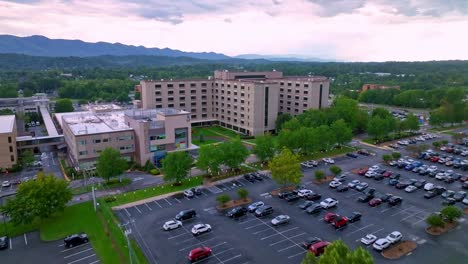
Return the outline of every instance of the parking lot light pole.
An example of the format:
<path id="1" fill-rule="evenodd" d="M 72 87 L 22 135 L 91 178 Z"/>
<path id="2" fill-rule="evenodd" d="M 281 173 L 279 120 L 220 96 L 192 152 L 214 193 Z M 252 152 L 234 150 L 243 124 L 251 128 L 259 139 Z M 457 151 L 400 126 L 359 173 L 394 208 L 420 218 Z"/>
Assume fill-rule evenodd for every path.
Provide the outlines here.
<path id="1" fill-rule="evenodd" d="M 133 264 L 133 260 L 132 256 L 130 240 L 129 241 L 129 236 L 132 232 L 130 227 L 128 230 L 127 228 L 124 232 L 127 242 L 127 245 L 129 250 L 130 264 Z"/>

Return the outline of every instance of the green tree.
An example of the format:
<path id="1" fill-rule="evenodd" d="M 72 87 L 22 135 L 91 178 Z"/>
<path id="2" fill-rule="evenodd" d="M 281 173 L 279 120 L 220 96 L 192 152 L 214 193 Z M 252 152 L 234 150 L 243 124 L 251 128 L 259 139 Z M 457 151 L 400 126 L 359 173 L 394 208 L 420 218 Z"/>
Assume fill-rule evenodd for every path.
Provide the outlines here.
<path id="1" fill-rule="evenodd" d="M 334 165 L 329 168 L 329 169 L 332 174 L 336 177 L 338 175 L 342 172 L 342 169 L 338 166 Z"/>
<path id="2" fill-rule="evenodd" d="M 438 149 L 442 146 L 442 143 L 440 141 L 436 141 L 432 143 L 433 146 Z"/>
<path id="3" fill-rule="evenodd" d="M 274 157 L 274 156 L 276 149 L 274 145 L 273 137 L 269 134 L 264 134 L 266 135 L 256 137 L 256 141 L 255 142 L 256 144 L 253 150 L 253 152 L 262 163 L 267 161 Z"/>
<path id="4" fill-rule="evenodd" d="M 72 102 L 70 99 L 60 99 L 56 101 L 55 107 L 55 111 L 56 113 L 73 112 L 74 110 Z"/>
<path id="5" fill-rule="evenodd" d="M 382 139 L 386 134 L 387 136 L 388 132 L 386 128 L 386 124 L 385 119 L 383 119 L 379 116 L 374 116 L 370 118 L 370 119 L 367 126 L 367 133 L 375 139 Z"/>
<path id="6" fill-rule="evenodd" d="M 33 154 L 31 150 L 26 150 L 22 152 L 20 156 L 20 162 L 23 167 L 31 165 L 34 161 L 35 159 Z"/>
<path id="7" fill-rule="evenodd" d="M 444 109 L 440 108 L 433 110 L 430 114 L 429 120 L 429 124 L 433 126 L 442 126 L 446 121 L 444 115 Z"/>
<path id="8" fill-rule="evenodd" d="M 451 205 L 443 208 L 440 212 L 442 216 L 450 222 L 452 222 L 460 218 L 463 214 L 463 213 L 458 207 Z"/>
<path id="9" fill-rule="evenodd" d="M 276 120 L 275 123 L 277 133 L 280 132 L 284 123 L 292 119 L 292 116 L 288 113 L 283 113 L 278 115 Z"/>
<path id="10" fill-rule="evenodd" d="M 276 181 L 277 184 L 282 185 L 296 185 L 300 183 L 303 176 L 300 166 L 298 155 L 293 153 L 287 148 L 283 148 L 281 152 L 272 159 L 269 163 L 269 167 L 271 171 L 272 178 Z"/>
<path id="11" fill-rule="evenodd" d="M 237 170 L 249 155 L 249 151 L 247 149 L 242 143 L 240 139 L 241 138 L 237 138 L 232 140 L 224 142 L 225 143 L 220 144 L 220 149 L 222 157 L 223 163 L 224 164 L 230 168 L 234 170 Z"/>
<path id="12" fill-rule="evenodd" d="M 14 115 L 14 112 L 10 109 L 0 109 L 0 116 L 3 115 Z"/>
<path id="13" fill-rule="evenodd" d="M 312 252 L 308 251 L 307 252 L 302 261 L 301 264 L 317 264 L 318 262 L 317 258 L 315 256 Z"/>
<path id="14" fill-rule="evenodd" d="M 444 226 L 444 222 L 441 216 L 440 216 L 436 214 L 430 214 L 426 219 L 426 223 L 433 227 L 442 227 Z"/>
<path id="15" fill-rule="evenodd" d="M 374 264 L 374 260 L 370 252 L 360 246 L 352 252 L 352 254 L 350 264 Z"/>
<path id="16" fill-rule="evenodd" d="M 382 160 L 387 163 L 391 161 L 393 159 L 392 155 L 388 154 L 384 154 L 383 156 L 382 154 Z"/>
<path id="17" fill-rule="evenodd" d="M 324 253 L 320 257 L 318 263 L 321 264 L 339 264 L 343 263 L 350 264 L 373 264 L 374 262 L 372 255 L 368 251 L 361 247 L 358 247 L 355 251 L 350 250 L 348 246 L 344 244 L 342 240 L 335 240 L 326 248 Z"/>
<path id="18" fill-rule="evenodd" d="M 108 147 L 107 146 L 100 154 L 97 160 L 96 165 L 96 169 L 98 176 L 108 181 L 112 178 L 122 175 L 125 170 L 126 170 L 128 165 L 126 160 L 123 158 L 118 150 Z"/>
<path id="19" fill-rule="evenodd" d="M 222 163 L 222 155 L 221 151 L 219 147 L 215 145 L 205 145 L 200 147 L 199 151 L 199 155 L 197 161 L 197 167 L 208 172 L 211 175 L 218 175 L 220 171 L 220 167 Z"/>
<path id="20" fill-rule="evenodd" d="M 162 170 L 164 174 L 164 180 L 167 182 L 174 182 L 177 184 L 181 183 L 182 180 L 187 177 L 191 168 L 192 164 L 192 159 L 187 152 L 183 151 L 179 151 L 175 152 L 169 152 L 162 162 Z"/>
<path id="21" fill-rule="evenodd" d="M 221 205 L 224 205 L 231 200 L 231 197 L 227 194 L 221 194 L 223 195 L 219 195 L 216 199 Z"/>
<path id="22" fill-rule="evenodd" d="M 401 158 L 401 153 L 399 152 L 392 152 L 392 154 L 391 155 L 393 159 L 397 159 Z"/>
<path id="23" fill-rule="evenodd" d="M 419 130 L 419 119 L 414 114 L 410 113 L 409 113 L 404 121 L 401 122 L 404 123 L 404 127 L 408 130 L 412 131 L 416 131 Z"/>
<path id="24" fill-rule="evenodd" d="M 243 188 L 241 188 L 237 190 L 237 194 L 240 199 L 242 199 L 242 200 L 247 198 L 248 194 L 249 194 L 247 189 Z"/>
<path id="25" fill-rule="evenodd" d="M 320 181 L 324 179 L 325 177 L 325 173 L 321 170 L 316 170 L 314 174 L 315 174 L 315 179 L 318 181 Z"/>
<path id="26" fill-rule="evenodd" d="M 46 219 L 58 212 L 62 212 L 65 208 L 66 204 L 71 200 L 72 194 L 67 182 L 57 178 L 52 174 L 45 176 L 44 173 L 40 172 L 36 181 L 23 182 L 18 188 L 16 195 L 12 198 L 8 199 L 5 205 L 0 208 L 1 211 L 10 218 L 10 221 L 15 224 L 28 224 L 37 219 L 41 220 Z"/>
<path id="27" fill-rule="evenodd" d="M 332 123 L 330 127 L 330 130 L 334 132 L 336 141 L 339 145 L 342 145 L 350 141 L 351 141 L 353 134 L 352 135 L 352 130 L 346 123 L 343 119 L 341 119 Z"/>

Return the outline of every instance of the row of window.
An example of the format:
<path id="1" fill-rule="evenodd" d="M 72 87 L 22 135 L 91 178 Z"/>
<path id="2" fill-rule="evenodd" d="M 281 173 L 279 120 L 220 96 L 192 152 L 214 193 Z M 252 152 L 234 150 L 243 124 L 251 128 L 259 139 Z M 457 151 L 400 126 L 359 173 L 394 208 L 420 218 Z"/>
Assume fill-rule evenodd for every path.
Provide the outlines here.
<path id="1" fill-rule="evenodd" d="M 178 86 L 179 88 L 183 88 L 185 87 L 185 83 L 179 83 Z M 168 88 L 173 88 L 175 84 L 169 83 L 167 85 Z M 155 88 L 162 88 L 162 84 L 155 84 Z M 189 86 L 191 87 L 195 87 L 198 85 L 195 83 L 190 83 Z M 201 83 L 200 86 L 203 87 L 207 87 L 207 83 Z"/>
<path id="2" fill-rule="evenodd" d="M 197 114 L 192 114 L 191 117 L 191 119 L 197 119 L 198 115 L 197 117 Z M 206 118 L 209 116 L 207 114 L 203 114 L 202 113 L 201 118 Z"/>
<path id="3" fill-rule="evenodd" d="M 308 90 L 303 90 L 303 94 L 308 94 Z M 302 91 L 300 90 L 295 90 L 295 93 L 298 94 Z M 287 91 L 288 93 L 292 93 L 292 89 L 288 89 Z M 280 88 L 280 93 L 284 92 L 284 89 L 282 88 Z"/>
<path id="4" fill-rule="evenodd" d="M 295 85 L 296 87 L 300 87 L 300 83 L 295 83 Z M 287 86 L 292 86 L 292 84 L 293 83 L 289 82 L 288 81 Z M 284 82 L 280 82 L 280 86 L 284 86 L 285 84 Z M 308 86 L 308 84 L 306 83 L 304 83 L 304 87 L 307 88 Z"/>
<path id="5" fill-rule="evenodd" d="M 167 101 L 172 102 L 174 101 L 174 97 L 169 97 L 168 96 Z M 162 97 L 159 97 L 154 100 L 157 102 L 162 102 Z M 184 101 L 187 99 L 184 97 L 179 97 L 179 101 Z M 190 99 L 192 100 L 196 100 L 197 98 L 194 96 L 193 95 Z M 207 98 L 206 96 L 202 96 L 201 100 L 206 100 Z M 208 103 L 206 102 L 202 102 L 202 105 L 206 105 Z M 191 103 L 194 104 L 196 104 L 196 102 Z"/>
<path id="6" fill-rule="evenodd" d="M 185 90 L 179 90 L 179 95 L 186 95 Z M 160 91 L 155 91 L 155 95 L 157 96 L 161 96 L 162 94 L 162 92 Z M 166 94 L 170 95 L 174 95 L 174 91 L 172 90 L 170 90 L 166 92 L 168 93 Z M 197 93 L 197 90 L 192 90 L 191 89 L 190 94 L 193 94 L 192 95 Z M 206 94 L 207 92 L 207 90 L 206 89 L 202 89 L 201 92 L 202 94 Z"/>
<path id="7" fill-rule="evenodd" d="M 134 149 L 134 145 L 132 143 L 131 145 L 121 146 L 120 145 L 119 150 L 124 151 L 128 150 L 132 150 Z M 88 155 L 88 151 L 79 151 L 79 156 L 83 156 Z M 102 150 L 97 149 L 99 150 L 94 149 L 93 152 L 93 153 L 97 153 L 97 154 L 102 152 Z"/>
<path id="8" fill-rule="evenodd" d="M 294 104 L 295 106 L 299 106 L 300 104 L 299 102 L 295 102 Z M 292 102 L 288 101 L 286 102 L 288 106 L 292 104 Z M 305 108 L 309 107 L 308 106 L 308 104 L 304 103 L 303 106 Z M 280 104 L 282 104 L 285 102 L 282 100 L 280 100 Z"/>
<path id="9" fill-rule="evenodd" d="M 299 113 L 301 111 L 298 109 L 294 109 L 295 114 L 296 113 Z M 286 110 L 289 112 L 291 112 L 291 108 L 290 107 L 286 107 Z M 282 106 L 280 106 L 280 111 L 284 110 L 284 107 Z"/>
<path id="10" fill-rule="evenodd" d="M 300 100 L 300 96 L 295 96 L 294 99 L 296 100 Z M 308 101 L 308 97 L 303 97 L 303 101 Z M 292 99 L 292 96 L 291 95 L 287 95 L 287 99 Z M 284 98 L 284 95 L 282 94 L 280 94 L 280 98 Z M 283 100 L 280 100 L 280 104 L 282 101 Z"/>
<path id="11" fill-rule="evenodd" d="M 112 139 L 110 138 L 100 138 L 98 139 L 92 139 L 92 144 L 107 143 L 112 141 Z M 133 140 L 133 136 L 118 136 L 120 137 L 116 137 L 116 141 L 122 141 L 129 140 Z M 77 142 L 79 143 L 77 144 L 81 145 L 85 145 L 87 144 L 87 140 L 81 140 Z"/>
<path id="12" fill-rule="evenodd" d="M 159 134 L 161 135 L 156 135 L 150 136 L 150 141 L 157 140 L 162 140 L 166 138 L 166 135 L 164 134 Z"/>

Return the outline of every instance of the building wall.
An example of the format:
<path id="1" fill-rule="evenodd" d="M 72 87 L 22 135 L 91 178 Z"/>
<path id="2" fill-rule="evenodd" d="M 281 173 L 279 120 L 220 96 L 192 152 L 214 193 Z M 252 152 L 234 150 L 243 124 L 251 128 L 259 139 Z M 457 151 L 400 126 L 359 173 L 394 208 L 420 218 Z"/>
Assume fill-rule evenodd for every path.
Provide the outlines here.
<path id="1" fill-rule="evenodd" d="M 279 88 L 279 100 L 278 104 L 280 113 L 288 113 L 292 115 L 298 115 L 309 109 L 318 109 L 328 107 L 329 84 L 328 80 L 321 81 L 303 80 L 298 81 L 290 80 L 281 80 Z M 320 90 L 322 90 L 322 95 L 320 101 Z"/>
<path id="2" fill-rule="evenodd" d="M 240 72 L 226 71 L 222 70 L 220 71 L 218 70 L 214 72 L 214 78 L 220 80 L 233 80 L 246 78 L 247 79 L 276 79 L 281 78 L 283 77 L 283 73 L 279 71 L 257 72 Z"/>
<path id="3" fill-rule="evenodd" d="M 17 133 L 16 122 L 14 122 L 13 129 L 13 131 L 9 133 L 0 133 L 0 171 L 6 168 L 10 168 L 17 163 L 18 159 L 16 144 L 16 135 Z"/>

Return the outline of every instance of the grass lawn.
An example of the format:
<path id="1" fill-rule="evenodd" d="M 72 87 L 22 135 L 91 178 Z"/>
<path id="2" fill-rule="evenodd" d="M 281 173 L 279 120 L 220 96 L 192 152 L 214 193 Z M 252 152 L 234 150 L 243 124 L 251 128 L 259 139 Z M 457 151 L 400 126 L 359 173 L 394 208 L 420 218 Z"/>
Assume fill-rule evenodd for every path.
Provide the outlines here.
<path id="1" fill-rule="evenodd" d="M 121 183 L 118 179 L 113 179 L 108 182 L 104 182 L 102 186 L 96 185 L 96 190 L 112 188 L 115 188 L 125 186 L 131 184 L 132 180 L 127 178 L 123 178 Z M 92 186 L 90 185 L 85 185 L 87 186 L 83 186 L 72 189 L 72 193 L 73 195 L 77 195 L 90 192 L 92 191 Z"/>
<path id="2" fill-rule="evenodd" d="M 340 148 L 336 148 L 331 150 L 327 152 L 320 152 L 309 155 L 301 156 L 300 159 L 301 161 L 312 160 L 318 160 L 327 157 L 329 157 L 344 154 L 350 152 L 355 151 L 355 149 L 347 146 L 343 146 Z"/>
<path id="3" fill-rule="evenodd" d="M 66 207 L 63 212 L 41 222 L 28 225 L 23 225 L 13 226 L 9 223 L 7 223 L 9 235 L 13 237 L 24 233 L 39 229 L 40 235 L 42 240 L 49 241 L 60 240 L 69 235 L 74 233 L 83 232 L 87 233 L 90 238 L 90 241 L 96 251 L 101 263 L 127 263 L 129 258 L 126 246 L 126 241 L 123 233 L 119 228 L 113 218 L 104 212 L 102 207 L 99 216 L 94 210 L 91 201 Z M 139 249 L 135 247 L 140 263 L 148 263 L 144 257 L 140 259 L 143 255 L 138 253 Z M 2 222 L 0 229 L 2 234 L 4 229 Z M 108 227 L 103 226 L 105 221 Z"/>
<path id="4" fill-rule="evenodd" d="M 240 135 L 231 130 L 218 126 L 211 126 L 209 127 L 204 127 L 192 128 L 193 133 L 192 134 L 192 138 L 198 140 L 200 135 L 202 134 L 206 137 L 218 137 L 223 136 L 231 138 L 234 138 Z"/>
<path id="5" fill-rule="evenodd" d="M 199 146 L 207 145 L 222 142 L 214 139 L 208 139 L 204 138 L 206 139 L 202 142 L 198 141 L 200 140 L 194 140 L 196 139 L 192 140 L 192 142 L 193 144 Z"/>
<path id="6" fill-rule="evenodd" d="M 114 196 L 117 199 L 109 204 L 109 206 L 115 206 L 132 202 L 152 197 L 164 194 L 183 190 L 197 186 L 203 184 L 203 176 L 198 176 L 194 177 L 191 177 L 183 180 L 181 185 L 177 186 L 174 186 L 170 183 L 154 187 L 150 187 L 145 189 L 141 189 L 136 191 L 130 192 L 125 193 Z"/>

